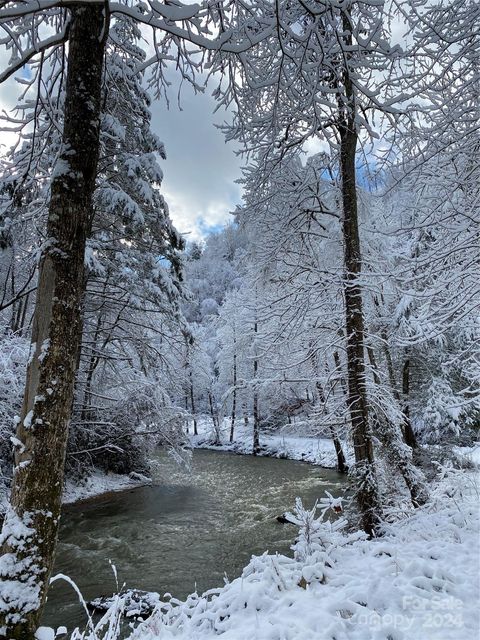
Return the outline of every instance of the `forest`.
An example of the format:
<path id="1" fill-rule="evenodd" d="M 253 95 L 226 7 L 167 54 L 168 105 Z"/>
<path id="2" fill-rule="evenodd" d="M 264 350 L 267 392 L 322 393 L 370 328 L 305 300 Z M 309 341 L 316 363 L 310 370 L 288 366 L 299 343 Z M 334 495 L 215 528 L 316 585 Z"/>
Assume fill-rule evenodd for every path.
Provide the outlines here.
<path id="1" fill-rule="evenodd" d="M 168 0 L 4 0 L 0 1 L 0 423 L 0 637 L 15 640 L 117 640 L 214 640 L 471 640 L 480 632 L 479 475 L 480 447 L 480 6 L 476 0 L 205 0 L 197 4 Z M 171 168 L 154 105 L 181 110 L 184 92 L 212 97 L 214 125 L 240 160 L 239 200 L 224 216 L 225 224 L 198 237 L 178 230 L 162 184 Z M 105 569 L 117 586 L 95 585 L 88 580 Z M 71 617 L 61 598 L 79 602 L 80 618 Z"/>

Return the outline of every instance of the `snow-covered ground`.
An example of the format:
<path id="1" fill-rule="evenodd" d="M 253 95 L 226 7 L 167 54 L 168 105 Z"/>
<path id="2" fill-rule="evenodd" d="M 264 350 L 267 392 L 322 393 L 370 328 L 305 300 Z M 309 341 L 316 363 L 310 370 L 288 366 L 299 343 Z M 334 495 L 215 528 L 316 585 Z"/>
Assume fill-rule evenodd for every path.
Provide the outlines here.
<path id="1" fill-rule="evenodd" d="M 70 479 L 66 479 L 63 495 L 63 504 L 69 504 L 99 496 L 106 493 L 121 491 L 151 483 L 151 479 L 141 474 L 133 473 L 126 475 L 111 473 L 105 473 L 97 468 L 93 473 L 80 482 L 75 482 Z M 4 485 L 0 485 L 0 521 L 7 508 L 8 501 L 9 489 Z"/>
<path id="2" fill-rule="evenodd" d="M 345 533 L 339 524 L 322 523 L 306 511 L 293 513 L 301 525 L 292 557 L 266 554 L 252 558 L 240 577 L 218 589 L 214 589 L 202 595 L 193 594 L 183 602 L 166 596 L 150 617 L 132 632 L 130 640 L 316 640 L 469 640 L 479 637 L 479 478 L 477 472 L 444 470 L 442 478 L 433 486 L 431 500 L 426 506 L 386 527 L 384 537 L 368 541 L 362 533 Z M 116 626 L 124 604 L 119 598 L 103 619 L 104 628 L 71 637 L 80 640 L 113 640 L 118 637 Z M 293 540 L 298 532 L 292 525 L 291 527 Z"/>
<path id="3" fill-rule="evenodd" d="M 147 477 L 136 473 L 132 473 L 128 475 L 122 475 L 111 473 L 106 474 L 100 470 L 96 470 L 93 474 L 89 476 L 80 484 L 76 483 L 69 479 L 66 482 L 63 495 L 63 503 L 67 504 L 94 497 L 107 493 L 121 491 L 150 483 L 152 481 Z"/>
<path id="4" fill-rule="evenodd" d="M 337 464 L 337 459 L 332 439 L 294 435 L 285 430 L 273 434 L 260 434 L 261 451 L 259 455 L 305 461 L 329 468 L 335 468 Z M 226 419 L 220 431 L 220 444 L 213 444 L 215 437 L 210 419 L 198 419 L 197 429 L 198 435 L 190 435 L 190 440 L 194 448 L 210 449 L 236 452 L 240 454 L 252 454 L 252 426 L 245 427 L 243 423 L 236 424 L 233 443 L 229 443 L 229 434 L 230 424 Z M 343 449 L 349 464 L 353 464 L 353 451 L 346 443 L 342 442 Z"/>
<path id="5" fill-rule="evenodd" d="M 147 484 L 151 482 L 149 478 L 140 474 L 132 473 L 129 475 L 122 475 L 111 473 L 107 474 L 99 470 L 95 470 L 91 475 L 87 477 L 80 483 L 75 483 L 71 479 L 67 479 L 63 494 L 63 503 L 68 504 L 102 495 L 106 493 L 120 491 Z M 5 487 L 0 487 L 0 521 L 2 514 L 6 512 L 8 497 L 8 489 Z"/>

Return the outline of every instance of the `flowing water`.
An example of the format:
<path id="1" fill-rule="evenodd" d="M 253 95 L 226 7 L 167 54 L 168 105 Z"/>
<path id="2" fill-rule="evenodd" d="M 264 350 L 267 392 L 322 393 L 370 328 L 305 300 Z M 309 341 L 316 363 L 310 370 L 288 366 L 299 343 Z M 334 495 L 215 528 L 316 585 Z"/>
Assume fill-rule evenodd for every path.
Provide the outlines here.
<path id="1" fill-rule="evenodd" d="M 274 518 L 293 507 L 296 496 L 301 497 L 305 505 L 310 506 L 327 490 L 338 493 L 345 478 L 335 472 L 296 461 L 237 455 L 197 449 L 194 453 L 191 472 L 185 471 L 163 452 L 157 453 L 153 485 L 112 494 L 66 507 L 63 512 L 55 573 L 64 573 L 75 581 L 87 600 L 116 592 L 114 573 L 110 563 L 115 565 L 120 586 L 125 583 L 127 587 L 172 594 L 181 599 L 196 589 L 201 592 L 209 588 L 221 586 L 226 575 L 230 580 L 238 576 L 252 555 L 266 551 L 288 553 L 296 531 L 292 525 L 282 525 Z M 85 624 L 85 616 L 71 587 L 62 581 L 52 585 L 43 624 L 73 626 Z"/>

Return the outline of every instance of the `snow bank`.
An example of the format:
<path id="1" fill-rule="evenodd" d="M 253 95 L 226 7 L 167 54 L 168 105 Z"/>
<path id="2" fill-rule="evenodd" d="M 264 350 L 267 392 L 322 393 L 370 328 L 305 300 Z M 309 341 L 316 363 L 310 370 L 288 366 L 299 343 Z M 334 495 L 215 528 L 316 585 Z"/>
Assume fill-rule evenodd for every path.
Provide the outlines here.
<path id="1" fill-rule="evenodd" d="M 332 439 L 292 435 L 283 430 L 273 434 L 267 434 L 261 433 L 260 438 L 261 452 L 257 455 L 280 458 L 285 458 L 313 463 L 326 468 L 337 468 L 337 459 Z M 233 443 L 229 443 L 229 421 L 225 420 L 224 425 L 220 432 L 220 444 L 214 444 L 215 434 L 208 419 L 200 419 L 198 423 L 198 436 L 191 435 L 190 440 L 193 448 L 228 451 L 243 454 L 252 454 L 252 429 L 239 424 L 235 428 L 235 435 Z M 347 459 L 347 464 L 354 464 L 353 451 L 347 443 L 342 442 L 342 446 Z"/>
<path id="2" fill-rule="evenodd" d="M 100 470 L 95 470 L 92 474 L 79 483 L 69 479 L 66 480 L 63 495 L 63 504 L 70 504 L 78 501 L 95 497 L 106 493 L 122 491 L 151 483 L 151 479 L 141 474 L 133 472 L 128 475 L 123 475 L 111 473 L 106 474 Z M 9 488 L 4 485 L 0 485 L 0 522 L 4 513 L 6 513 L 8 506 Z"/>
<path id="3" fill-rule="evenodd" d="M 111 473 L 106 474 L 99 470 L 97 470 L 86 478 L 81 484 L 75 483 L 69 479 L 66 482 L 63 495 L 63 503 L 67 504 L 94 497 L 101 495 L 105 493 L 121 491 L 151 483 L 150 479 L 142 474 L 132 473 L 128 475 L 122 475 Z"/>

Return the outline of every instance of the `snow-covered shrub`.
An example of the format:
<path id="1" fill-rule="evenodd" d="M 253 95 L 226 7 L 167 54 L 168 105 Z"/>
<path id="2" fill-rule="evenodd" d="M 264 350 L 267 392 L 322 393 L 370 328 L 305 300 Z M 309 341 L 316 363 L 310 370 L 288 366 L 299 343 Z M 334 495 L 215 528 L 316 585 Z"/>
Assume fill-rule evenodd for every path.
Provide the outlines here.
<path id="1" fill-rule="evenodd" d="M 322 583 L 326 582 L 332 574 L 336 559 L 335 554 L 338 549 L 352 542 L 365 537 L 361 531 L 351 534 L 344 533 L 349 521 L 344 516 L 331 520 L 324 516 L 330 511 L 339 514 L 342 510 L 342 498 L 334 498 L 329 492 L 325 492 L 327 497 L 322 499 L 309 510 L 304 507 L 300 498 L 296 498 L 296 504 L 293 513 L 286 514 L 286 519 L 299 527 L 299 533 L 295 543 L 291 548 L 294 552 L 294 558 L 302 565 L 302 584 L 309 584 L 314 581 Z M 318 509 L 322 509 L 320 516 L 316 515 Z"/>
<path id="2" fill-rule="evenodd" d="M 465 403 L 454 392 L 450 383 L 443 378 L 434 378 L 428 388 L 426 402 L 422 417 L 422 422 L 424 426 L 422 435 L 426 440 L 437 441 L 447 434 L 457 436 L 460 434 L 463 415 L 465 407 Z"/>
<path id="3" fill-rule="evenodd" d="M 70 433 L 67 467 L 70 475 L 83 475 L 94 467 L 126 475 L 131 472 L 149 473 L 149 454 L 156 445 L 163 445 L 182 460 L 189 457 L 190 451 L 186 448 L 183 433 L 184 416 L 181 410 L 172 406 L 167 394 L 162 390 L 158 382 L 142 379 L 130 385 L 128 390 L 107 406 L 99 409 L 90 409 L 87 416 L 75 416 Z"/>

